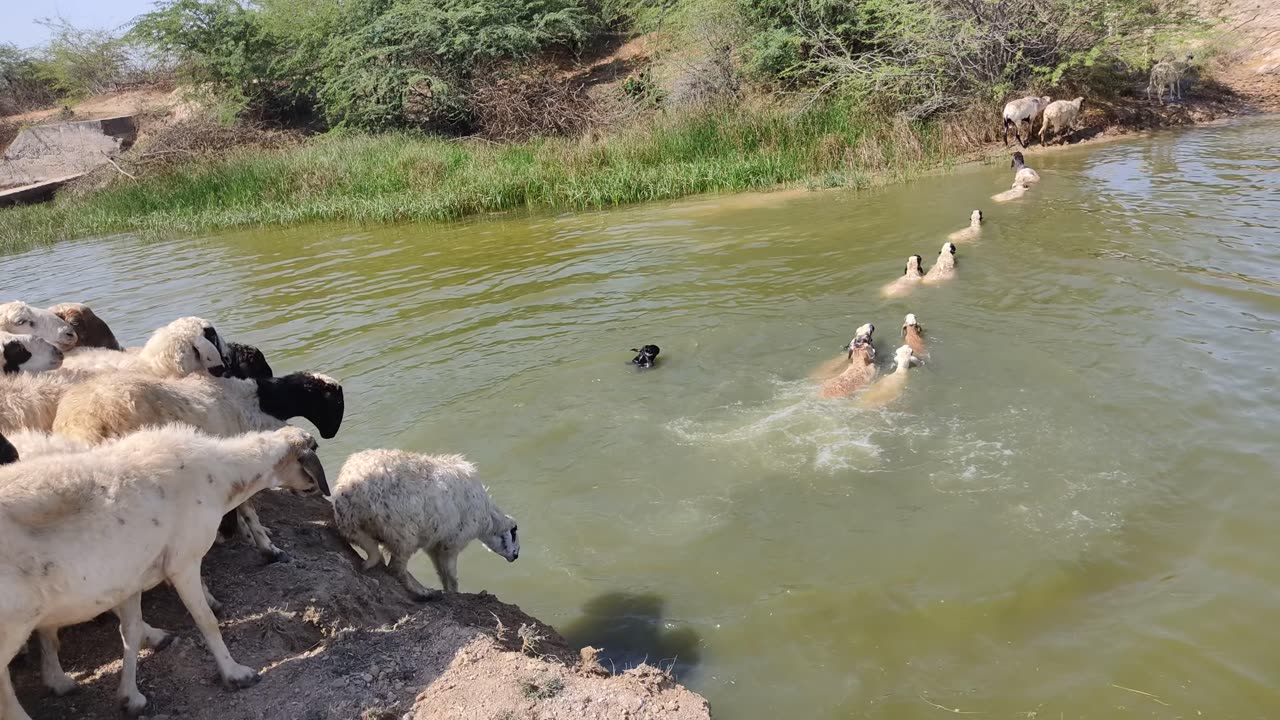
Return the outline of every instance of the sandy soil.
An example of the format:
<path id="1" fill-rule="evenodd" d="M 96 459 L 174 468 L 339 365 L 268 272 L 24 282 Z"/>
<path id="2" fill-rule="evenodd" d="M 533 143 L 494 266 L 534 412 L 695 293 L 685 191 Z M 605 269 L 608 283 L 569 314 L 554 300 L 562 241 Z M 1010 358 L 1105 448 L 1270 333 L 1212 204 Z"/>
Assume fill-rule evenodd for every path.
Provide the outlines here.
<path id="1" fill-rule="evenodd" d="M 646 666 L 611 676 L 590 656 L 575 652 L 556 631 L 487 593 L 455 595 L 433 603 L 416 604 L 382 571 L 364 575 L 356 567 L 357 557 L 330 527 L 327 502 L 268 492 L 258 506 L 278 545 L 293 557 L 289 562 L 265 565 L 251 546 L 237 540 L 215 546 L 205 561 L 205 575 L 214 594 L 226 604 L 221 615 L 223 636 L 237 661 L 261 670 L 260 684 L 234 693 L 219 686 L 213 661 L 181 603 L 167 586 L 144 597 L 144 615 L 151 624 L 177 633 L 174 643 L 158 653 L 145 652 L 139 664 L 139 687 L 148 698 L 147 717 L 201 720 L 444 720 L 542 720 L 635 719 L 705 720 L 711 716 L 706 702 L 657 669 Z M 113 692 L 118 681 L 120 641 L 114 616 L 106 615 L 90 623 L 61 631 L 62 662 L 82 687 L 66 697 L 53 697 L 40 685 L 36 649 L 10 667 L 20 699 L 35 720 L 119 717 Z"/>

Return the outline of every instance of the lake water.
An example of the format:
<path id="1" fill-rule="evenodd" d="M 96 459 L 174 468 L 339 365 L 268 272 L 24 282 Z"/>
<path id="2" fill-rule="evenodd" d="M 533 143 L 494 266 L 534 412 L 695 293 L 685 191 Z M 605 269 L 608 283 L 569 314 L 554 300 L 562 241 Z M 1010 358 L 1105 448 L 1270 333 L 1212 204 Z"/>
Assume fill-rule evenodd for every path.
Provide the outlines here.
<path id="1" fill-rule="evenodd" d="M 1013 174 L 999 163 L 864 192 L 791 193 L 706 199 L 598 213 L 501 217 L 451 225 L 315 226 L 146 242 L 129 237 L 72 242 L 0 259 L 0 295 L 43 305 L 70 300 L 89 302 L 127 344 L 141 344 L 151 329 L 183 314 L 210 318 L 227 337 L 261 346 L 278 372 L 317 369 L 343 380 L 349 412 L 341 434 L 321 449 L 331 475 L 349 452 L 372 445 L 469 455 L 502 507 L 519 518 L 524 551 L 510 566 L 475 543 L 459 562 L 463 591 L 489 590 L 585 643 L 605 646 L 616 668 L 645 659 L 674 669 L 726 719 L 942 718 L 959 711 L 1001 718 L 1266 718 L 1280 712 L 1280 645 L 1270 636 L 1280 617 L 1280 477 L 1277 333 L 1280 328 L 1280 120 L 1265 118 L 1047 153 L 1028 151 L 1044 181 L 1019 202 L 992 204 Z M 817 397 L 809 372 L 834 357 L 862 322 L 875 322 L 881 357 L 891 357 L 904 313 L 917 313 L 932 346 L 929 365 L 911 375 L 904 396 L 880 411 Z M 930 266 L 948 232 L 963 227 L 974 207 L 987 213 L 980 241 L 960 246 L 955 281 L 886 301 L 877 292 L 918 252 Z M 635 372 L 628 349 L 648 342 L 662 346 L 658 369 Z M 418 558 L 419 579 L 437 585 L 425 556 Z"/>

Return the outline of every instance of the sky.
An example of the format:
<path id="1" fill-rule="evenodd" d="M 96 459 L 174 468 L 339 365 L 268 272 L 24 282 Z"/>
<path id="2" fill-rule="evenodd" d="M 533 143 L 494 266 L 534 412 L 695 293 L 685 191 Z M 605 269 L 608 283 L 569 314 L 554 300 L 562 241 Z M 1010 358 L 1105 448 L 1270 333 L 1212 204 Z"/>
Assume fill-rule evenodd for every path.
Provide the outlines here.
<path id="1" fill-rule="evenodd" d="M 26 48 L 42 44 L 48 39 L 49 33 L 46 28 L 35 23 L 36 19 L 62 17 L 78 27 L 113 29 L 152 9 L 154 0 L 0 0 L 0 44 L 11 43 Z"/>

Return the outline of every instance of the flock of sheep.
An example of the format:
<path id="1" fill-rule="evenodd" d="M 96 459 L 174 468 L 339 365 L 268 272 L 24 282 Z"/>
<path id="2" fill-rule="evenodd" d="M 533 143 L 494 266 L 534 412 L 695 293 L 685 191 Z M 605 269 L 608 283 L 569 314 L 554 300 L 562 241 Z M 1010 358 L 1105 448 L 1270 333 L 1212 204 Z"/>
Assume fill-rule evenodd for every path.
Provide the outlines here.
<path id="1" fill-rule="evenodd" d="M 140 594 L 164 581 L 173 586 L 203 636 L 227 688 L 247 687 L 259 679 L 256 670 L 236 663 L 223 643 L 214 611 L 220 606 L 200 577 L 201 560 L 215 542 L 239 535 L 272 560 L 283 558 L 252 506 L 253 495 L 271 488 L 332 495 L 335 525 L 343 537 L 367 553 L 366 570 L 381 564 L 385 547 L 391 572 L 418 600 L 436 598 L 407 571 L 408 558 L 422 548 L 435 565 L 444 592 L 458 591 L 457 556 L 474 539 L 511 562 L 520 555 L 516 522 L 493 502 L 469 462 L 457 455 L 433 456 L 393 450 L 365 450 L 348 457 L 331 489 L 309 433 L 285 423 L 296 416 L 309 420 L 326 440 L 337 435 L 344 415 L 344 391 L 337 381 L 319 373 L 299 372 L 277 377 L 258 348 L 225 341 L 209 321 L 187 316 L 156 330 L 142 347 L 122 349 L 107 324 L 85 305 L 69 304 L 42 309 L 17 301 L 0 304 L 0 548 L 0 661 L 5 669 L 35 633 L 41 648 L 41 681 L 58 695 L 77 687 L 59 664 L 57 630 L 111 611 L 119 618 L 124 660 L 117 694 L 124 710 L 139 713 L 148 702 L 136 685 L 137 653 L 145 645 L 159 651 L 173 636 L 143 621 Z M 0 720 L 30 720 L 16 698 L 7 669 L 0 673 Z"/>

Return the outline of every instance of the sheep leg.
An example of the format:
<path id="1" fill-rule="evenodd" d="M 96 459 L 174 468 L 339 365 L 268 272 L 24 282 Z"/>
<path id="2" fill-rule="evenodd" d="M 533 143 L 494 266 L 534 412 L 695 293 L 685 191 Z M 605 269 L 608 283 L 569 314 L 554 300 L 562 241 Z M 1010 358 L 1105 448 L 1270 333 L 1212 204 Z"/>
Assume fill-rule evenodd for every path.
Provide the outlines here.
<path id="1" fill-rule="evenodd" d="M 247 501 L 237 508 L 237 514 L 245 523 L 256 547 L 267 556 L 269 562 L 288 561 L 288 556 L 274 545 L 271 541 L 268 533 L 261 523 L 255 508 Z"/>
<path id="2" fill-rule="evenodd" d="M 230 654 L 221 636 L 217 620 L 205 597 L 205 590 L 200 575 L 200 565 L 195 563 L 171 576 L 170 581 L 194 620 L 217 664 L 224 686 L 230 689 L 249 687 L 257 683 L 261 678 L 254 669 L 236 663 Z"/>
<path id="3" fill-rule="evenodd" d="M 408 552 L 392 549 L 389 570 L 404 586 L 415 600 L 424 602 L 439 599 L 441 595 L 440 591 L 431 591 L 422 586 L 407 569 L 407 563 L 413 551 Z"/>
<path id="4" fill-rule="evenodd" d="M 348 539 L 353 542 L 365 552 L 366 558 L 363 564 L 362 569 L 367 572 L 372 570 L 383 562 L 383 556 L 378 541 L 370 535 L 362 530 L 356 529 Z"/>
<path id="5" fill-rule="evenodd" d="M 143 624 L 141 610 L 141 592 L 137 592 L 114 610 L 120 621 L 120 631 L 123 644 L 123 656 L 121 676 L 117 696 L 122 709 L 130 715 L 137 714 L 146 706 L 147 698 L 139 692 L 136 682 L 137 659 L 143 637 Z"/>
<path id="6" fill-rule="evenodd" d="M 41 673 L 42 681 L 55 695 L 60 696 L 68 694 L 77 688 L 77 682 L 66 674 L 60 664 L 59 653 L 60 645 L 57 628 L 42 628 L 37 630 L 41 652 Z"/>
<path id="7" fill-rule="evenodd" d="M 0 718 L 7 720 L 31 720 L 18 701 L 12 685 L 8 668 L 9 662 L 18 652 L 26 642 L 31 630 L 29 626 L 24 628 L 6 627 L 0 625 Z"/>
<path id="8" fill-rule="evenodd" d="M 1015 137 L 1018 141 L 1020 146 L 1024 149 L 1027 147 L 1026 142 L 1023 141 L 1020 135 L 1021 127 L 1023 121 L 1019 121 L 1015 128 Z M 1032 126 L 1028 121 L 1028 140 L 1031 140 L 1031 135 L 1033 128 Z"/>
<path id="9" fill-rule="evenodd" d="M 443 589 L 447 593 L 454 593 L 458 592 L 457 565 L 458 550 L 447 547 L 443 547 L 429 553 L 435 567 Z"/>
<path id="10" fill-rule="evenodd" d="M 1007 139 L 1010 122 L 1006 117 L 1003 122 L 1003 138 L 1004 144 L 1007 148 L 1008 144 Z"/>

